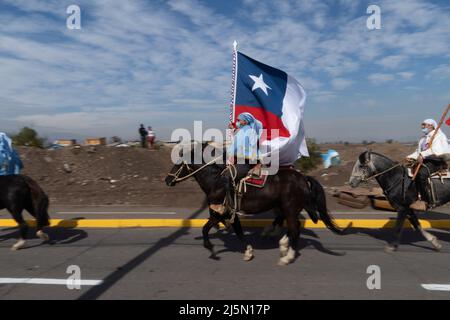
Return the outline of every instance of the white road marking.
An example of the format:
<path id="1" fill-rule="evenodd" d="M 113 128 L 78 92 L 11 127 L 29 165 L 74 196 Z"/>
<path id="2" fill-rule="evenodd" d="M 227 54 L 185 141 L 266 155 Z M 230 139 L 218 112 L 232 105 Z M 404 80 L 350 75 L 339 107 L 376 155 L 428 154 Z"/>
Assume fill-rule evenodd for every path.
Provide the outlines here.
<path id="1" fill-rule="evenodd" d="M 124 215 L 122 214 L 131 215 L 135 214 L 150 215 L 174 215 L 178 213 L 174 212 L 57 212 L 57 214 L 65 215 L 84 214 L 90 214 L 109 215 L 118 215 L 116 214 Z"/>
<path id="2" fill-rule="evenodd" d="M 75 281 L 71 279 L 62 279 L 42 278 L 0 278 L 0 284 L 36 284 L 59 285 L 66 285 L 74 283 L 83 286 L 94 286 L 102 284 L 104 280 L 83 280 Z"/>
<path id="3" fill-rule="evenodd" d="M 421 284 L 422 287 L 427 290 L 434 291 L 450 291 L 450 284 Z"/>

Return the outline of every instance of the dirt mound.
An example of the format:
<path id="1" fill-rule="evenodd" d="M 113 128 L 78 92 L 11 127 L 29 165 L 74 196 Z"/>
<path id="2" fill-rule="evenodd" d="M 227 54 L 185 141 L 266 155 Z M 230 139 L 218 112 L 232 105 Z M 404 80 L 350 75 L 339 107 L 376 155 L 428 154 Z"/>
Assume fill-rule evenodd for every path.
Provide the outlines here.
<path id="1" fill-rule="evenodd" d="M 172 207 L 197 207 L 204 200 L 204 194 L 195 182 L 190 179 L 172 188 L 167 187 L 163 180 L 172 166 L 170 157 L 171 147 L 163 146 L 157 150 L 148 150 L 134 147 L 124 148 L 102 146 L 98 147 L 65 148 L 56 150 L 47 150 L 23 147 L 17 148 L 25 165 L 23 173 L 35 179 L 49 195 L 52 204 L 79 205 L 146 205 Z M 340 153 L 342 165 L 327 169 L 319 168 L 308 174 L 317 178 L 328 191 L 346 184 L 351 173 L 353 165 L 359 154 L 368 148 L 363 145 L 325 144 L 319 146 L 322 152 L 333 149 Z M 412 151 L 415 147 L 396 143 L 391 144 L 374 144 L 369 146 L 372 151 L 379 152 L 399 161 Z"/>
<path id="2" fill-rule="evenodd" d="M 163 180 L 172 166 L 169 147 L 162 147 L 158 150 L 149 150 L 138 148 L 123 148 L 99 146 L 99 147 L 66 148 L 55 150 L 46 150 L 34 148 L 18 148 L 25 167 L 22 173 L 31 177 L 37 181 L 48 194 L 52 203 L 57 204 L 108 205 L 112 204 L 135 205 L 139 204 L 169 206 L 183 206 L 187 203 L 199 204 L 204 195 L 194 181 L 187 181 L 173 188 L 167 187 Z"/>

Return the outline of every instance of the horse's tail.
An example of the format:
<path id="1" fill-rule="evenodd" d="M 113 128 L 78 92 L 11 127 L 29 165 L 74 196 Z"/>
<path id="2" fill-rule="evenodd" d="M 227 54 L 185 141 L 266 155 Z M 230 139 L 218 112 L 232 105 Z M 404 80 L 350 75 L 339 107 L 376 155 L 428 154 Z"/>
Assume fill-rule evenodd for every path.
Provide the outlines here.
<path id="1" fill-rule="evenodd" d="M 329 214 L 326 203 L 326 197 L 325 192 L 323 188 L 318 181 L 313 178 L 309 176 L 306 176 L 310 191 L 310 199 L 308 204 L 305 209 L 308 213 L 313 221 L 315 222 L 317 221 L 317 211 L 319 214 L 320 218 L 325 224 L 328 229 L 337 234 L 341 235 L 345 233 L 345 230 L 342 230 L 335 222 L 333 217 Z M 314 220 L 313 216 L 316 217 Z M 313 215 L 310 214 L 313 213 Z"/>
<path id="2" fill-rule="evenodd" d="M 26 176 L 22 176 L 29 188 L 30 192 L 32 205 L 36 215 L 37 222 L 39 227 L 49 226 L 50 224 L 48 211 L 49 203 L 49 198 L 39 185 L 35 181 L 30 178 Z"/>

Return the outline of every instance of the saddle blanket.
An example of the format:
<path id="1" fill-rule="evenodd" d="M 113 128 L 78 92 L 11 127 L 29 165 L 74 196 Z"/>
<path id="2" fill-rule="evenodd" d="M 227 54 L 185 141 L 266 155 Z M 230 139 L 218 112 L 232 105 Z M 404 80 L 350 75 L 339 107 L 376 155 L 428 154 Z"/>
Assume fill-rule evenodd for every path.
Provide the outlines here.
<path id="1" fill-rule="evenodd" d="M 245 178 L 244 179 L 245 184 L 249 186 L 253 186 L 255 187 L 262 188 L 264 187 L 267 180 L 268 175 L 267 174 L 263 174 L 259 177 L 251 176 L 249 176 Z"/>

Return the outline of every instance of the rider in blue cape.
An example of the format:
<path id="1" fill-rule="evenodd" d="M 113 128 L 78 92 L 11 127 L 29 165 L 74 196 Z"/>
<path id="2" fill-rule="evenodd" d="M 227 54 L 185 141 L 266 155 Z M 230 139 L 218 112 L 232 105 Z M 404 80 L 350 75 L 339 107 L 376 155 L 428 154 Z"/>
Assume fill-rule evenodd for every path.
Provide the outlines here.
<path id="1" fill-rule="evenodd" d="M 259 161 L 259 140 L 261 136 L 263 128 L 262 123 L 251 114 L 247 112 L 243 112 L 237 117 L 236 128 L 231 144 L 227 149 L 228 166 L 232 166 L 233 167 L 226 172 L 222 181 L 228 194 L 230 194 L 232 181 L 238 182 L 249 174 L 250 170 L 260 166 Z M 223 214 L 225 210 L 222 200 L 222 203 L 212 204 L 209 206 L 216 212 Z"/>
<path id="2" fill-rule="evenodd" d="M 12 142 L 10 138 L 4 133 L 0 132 L 0 175 L 7 175 L 20 174 L 20 170 L 23 168 L 23 164 L 19 156 L 16 151 L 12 147 Z"/>

